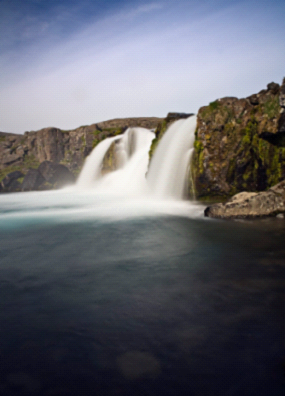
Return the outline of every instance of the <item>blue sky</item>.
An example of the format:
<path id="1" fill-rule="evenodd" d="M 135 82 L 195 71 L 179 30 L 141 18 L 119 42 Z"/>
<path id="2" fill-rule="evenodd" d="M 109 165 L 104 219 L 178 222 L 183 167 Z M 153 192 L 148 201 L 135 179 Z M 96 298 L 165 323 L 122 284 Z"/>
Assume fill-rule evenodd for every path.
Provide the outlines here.
<path id="1" fill-rule="evenodd" d="M 164 116 L 170 111 L 197 112 L 199 108 L 220 97 L 227 96 L 245 97 L 262 89 L 271 81 L 280 83 L 285 75 L 285 0 L 210 1 L 176 0 L 133 1 L 83 0 L 79 1 L 45 0 L 0 0 L 0 131 L 22 133 L 27 130 L 36 130 L 50 125 L 66 129 L 114 118 L 146 116 Z"/>

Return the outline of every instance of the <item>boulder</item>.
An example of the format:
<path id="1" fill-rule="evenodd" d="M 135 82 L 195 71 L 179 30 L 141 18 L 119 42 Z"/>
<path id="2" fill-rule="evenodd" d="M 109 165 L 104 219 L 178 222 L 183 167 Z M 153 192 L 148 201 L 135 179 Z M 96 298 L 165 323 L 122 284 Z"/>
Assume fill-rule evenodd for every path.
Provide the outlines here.
<path id="1" fill-rule="evenodd" d="M 54 163 L 50 161 L 44 161 L 39 165 L 38 170 L 41 174 L 45 180 L 47 182 L 53 185 L 54 187 L 59 188 L 65 185 L 74 183 L 75 179 L 73 174 L 68 170 L 68 168 L 63 165 Z"/>
<path id="2" fill-rule="evenodd" d="M 257 193 L 252 193 L 242 192 L 233 196 L 230 200 L 225 203 L 214 204 L 206 208 L 204 213 L 206 217 L 227 219 L 238 218 L 252 218 L 274 216 L 285 213 L 285 180 L 268 190 L 268 191 Z"/>
<path id="3" fill-rule="evenodd" d="M 1 185 L 4 191 L 5 190 L 10 190 L 11 187 L 14 181 L 18 181 L 16 180 L 25 175 L 21 172 L 19 171 L 15 171 L 6 175 L 2 181 L 1 180 Z M 15 182 L 14 185 L 16 185 Z M 18 184 L 20 184 L 19 182 Z"/>
<path id="4" fill-rule="evenodd" d="M 268 90 L 272 92 L 274 94 L 278 93 L 279 92 L 279 88 L 280 88 L 279 84 L 272 82 L 267 85 Z"/>
<path id="5" fill-rule="evenodd" d="M 27 173 L 24 178 L 21 189 L 23 191 L 29 191 L 38 190 L 41 185 L 45 182 L 45 180 L 41 173 L 40 173 L 38 169 L 29 169 Z"/>
<path id="6" fill-rule="evenodd" d="M 252 95 L 247 98 L 249 101 L 251 105 L 258 105 L 259 103 L 258 97 L 257 94 L 254 94 Z"/>

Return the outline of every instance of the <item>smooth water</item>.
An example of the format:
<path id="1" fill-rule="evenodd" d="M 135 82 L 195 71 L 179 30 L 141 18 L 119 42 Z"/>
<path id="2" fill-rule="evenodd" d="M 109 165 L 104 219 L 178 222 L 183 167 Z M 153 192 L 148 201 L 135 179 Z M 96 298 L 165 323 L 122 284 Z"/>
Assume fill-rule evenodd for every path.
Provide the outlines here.
<path id="1" fill-rule="evenodd" d="M 0 357 L 0 394 L 7 395 L 216 395 L 284 396 L 284 345 L 285 225 L 283 220 L 261 221 L 248 223 L 215 221 L 203 218 L 200 206 L 183 203 L 160 202 L 149 204 L 121 197 L 115 202 L 99 196 L 75 195 L 67 190 L 62 192 L 9 194 L 1 196 L 0 231 Z"/>
<path id="2" fill-rule="evenodd" d="M 204 207 L 194 202 L 178 200 L 183 194 L 195 128 L 195 118 L 174 123 L 161 141 L 165 146 L 165 155 L 158 149 L 148 170 L 148 153 L 153 133 L 133 127 L 122 136 L 107 139 L 97 146 L 88 158 L 76 186 L 57 191 L 4 194 L 0 195 L 0 394 L 4 396 L 31 395 L 39 396 L 66 395 L 189 396 L 193 395 L 250 396 L 283 396 L 285 389 L 284 316 L 285 256 L 285 221 L 279 219 L 251 222 L 224 222 L 203 218 Z M 117 141 L 118 168 L 104 177 L 101 171 L 103 159 L 113 141 Z M 149 182 L 145 177 L 147 170 Z"/>

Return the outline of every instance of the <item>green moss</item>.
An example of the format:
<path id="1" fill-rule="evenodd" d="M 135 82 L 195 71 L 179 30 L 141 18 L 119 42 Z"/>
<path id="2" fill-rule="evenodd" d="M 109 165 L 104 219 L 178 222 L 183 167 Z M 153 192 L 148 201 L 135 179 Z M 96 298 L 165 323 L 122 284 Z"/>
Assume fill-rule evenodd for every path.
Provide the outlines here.
<path id="1" fill-rule="evenodd" d="M 163 136 L 169 125 L 166 120 L 164 120 L 160 123 L 159 123 L 154 133 L 156 137 L 152 140 L 152 143 L 149 152 L 149 158 L 151 159 L 157 147 L 159 142 Z"/>
<path id="2" fill-rule="evenodd" d="M 252 117 L 250 121 L 248 123 L 245 129 L 242 130 L 243 134 L 242 141 L 242 146 L 249 145 L 252 143 L 253 138 L 257 133 L 257 128 L 258 124 L 256 120 Z"/>
<path id="3" fill-rule="evenodd" d="M 194 144 L 194 148 L 198 154 L 204 149 L 204 147 L 201 141 L 197 140 L 195 140 Z"/>
<path id="4" fill-rule="evenodd" d="M 83 148 L 86 147 L 86 139 L 84 135 L 82 135 L 81 138 L 83 144 Z"/>
<path id="5" fill-rule="evenodd" d="M 211 102 L 209 103 L 209 107 L 211 111 L 213 111 L 217 109 L 220 105 L 220 104 L 217 100 L 213 102 Z"/>
<path id="6" fill-rule="evenodd" d="M 13 166 L 9 166 L 1 170 L 0 171 L 0 181 L 2 181 L 6 175 L 12 172 L 17 171 L 22 171 L 22 167 L 20 166 L 15 166 L 11 165 Z"/>
<path id="7" fill-rule="evenodd" d="M 233 110 L 230 108 L 226 106 L 224 108 L 226 115 L 226 122 L 228 123 L 234 120 L 235 119 L 235 115 Z"/>
<path id="8" fill-rule="evenodd" d="M 24 158 L 24 159 L 23 163 L 24 167 L 31 168 L 38 168 L 38 167 L 40 164 L 40 162 L 36 159 L 34 155 L 26 155 Z"/>
<path id="9" fill-rule="evenodd" d="M 202 149 L 198 155 L 198 166 L 199 172 L 201 175 L 204 171 L 204 152 Z"/>
<path id="10" fill-rule="evenodd" d="M 6 136 L 0 136 L 0 143 L 5 141 L 6 140 Z"/>
<path id="11" fill-rule="evenodd" d="M 264 104 L 263 106 L 264 112 L 268 117 L 270 119 L 272 119 L 279 116 L 279 112 L 280 108 L 279 104 L 279 100 L 278 96 L 274 96 L 272 99 L 272 97 L 267 100 Z"/>

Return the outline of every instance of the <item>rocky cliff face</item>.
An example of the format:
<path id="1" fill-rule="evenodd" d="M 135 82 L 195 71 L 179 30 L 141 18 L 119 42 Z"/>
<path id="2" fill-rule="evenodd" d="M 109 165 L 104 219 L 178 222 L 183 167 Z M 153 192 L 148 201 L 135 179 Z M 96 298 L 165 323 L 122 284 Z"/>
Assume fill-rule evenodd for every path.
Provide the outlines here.
<path id="1" fill-rule="evenodd" d="M 250 191 L 255 192 L 262 191 L 276 184 L 285 178 L 285 78 L 282 87 L 274 83 L 268 84 L 267 89 L 244 99 L 239 99 L 232 97 L 223 98 L 211 103 L 207 106 L 200 108 L 198 113 L 194 155 L 192 159 L 192 177 L 197 198 L 203 200 L 218 198 L 219 199 L 228 197 L 242 191 Z"/>
<path id="2" fill-rule="evenodd" d="M 0 183 L 8 173 L 19 171 L 22 172 L 21 178 L 31 169 L 38 168 L 43 161 L 49 161 L 56 164 L 60 164 L 64 165 L 76 176 L 81 169 L 85 158 L 99 142 L 107 137 L 123 133 L 129 127 L 134 126 L 138 126 L 150 129 L 155 128 L 161 120 L 160 118 L 150 117 L 152 118 L 137 118 L 115 119 L 88 126 L 83 126 L 76 129 L 66 131 L 56 128 L 45 128 L 35 132 L 27 132 L 23 135 L 19 135 L 7 133 L 0 133 Z"/>

